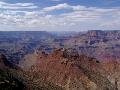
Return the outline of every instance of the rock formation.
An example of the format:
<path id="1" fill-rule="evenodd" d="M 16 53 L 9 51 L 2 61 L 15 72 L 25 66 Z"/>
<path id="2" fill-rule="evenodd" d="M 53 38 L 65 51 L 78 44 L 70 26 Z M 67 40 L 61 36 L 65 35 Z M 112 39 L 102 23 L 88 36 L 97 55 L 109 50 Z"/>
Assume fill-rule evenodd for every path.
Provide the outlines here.
<path id="1" fill-rule="evenodd" d="M 32 56 L 35 58 L 36 57 L 35 63 L 32 66 L 31 64 L 31 68 L 27 69 L 26 70 L 27 66 L 22 68 L 25 70 L 36 78 L 37 78 L 41 77 L 43 81 L 48 81 L 52 83 L 61 87 L 66 90 L 118 90 L 115 88 L 119 88 L 117 84 L 119 84 L 118 83 L 117 79 L 115 82 L 111 80 L 115 78 L 111 72 L 111 74 L 107 72 L 106 68 L 108 68 L 109 67 L 105 67 L 102 62 L 99 61 L 94 58 L 89 57 L 84 55 L 79 55 L 77 52 L 77 51 L 70 49 L 62 49 L 64 48 L 54 51 L 53 53 L 46 56 L 45 56 L 41 54 L 36 55 Z M 29 64 L 29 59 L 26 58 L 22 63 L 25 64 L 23 65 Z M 116 77 L 118 75 L 117 73 Z M 26 62 L 27 60 L 27 64 Z M 34 59 L 33 60 L 34 62 Z M 112 71 L 113 73 L 113 70 Z"/>

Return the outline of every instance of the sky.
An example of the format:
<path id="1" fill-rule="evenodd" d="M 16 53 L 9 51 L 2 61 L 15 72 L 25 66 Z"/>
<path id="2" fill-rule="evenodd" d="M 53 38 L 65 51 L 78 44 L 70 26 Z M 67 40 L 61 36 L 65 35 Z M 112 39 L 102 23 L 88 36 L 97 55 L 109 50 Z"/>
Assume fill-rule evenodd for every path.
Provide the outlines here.
<path id="1" fill-rule="evenodd" d="M 75 31 L 94 30 L 120 30 L 120 0 L 0 0 L 0 31 L 25 31 L 29 30 L 36 31 L 40 30 L 41 31 Z"/>

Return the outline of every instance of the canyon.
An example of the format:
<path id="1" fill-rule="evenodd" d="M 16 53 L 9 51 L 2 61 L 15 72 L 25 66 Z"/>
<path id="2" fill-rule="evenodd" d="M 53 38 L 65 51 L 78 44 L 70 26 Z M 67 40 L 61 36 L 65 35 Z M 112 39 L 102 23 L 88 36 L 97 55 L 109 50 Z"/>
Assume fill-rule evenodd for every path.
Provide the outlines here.
<path id="1" fill-rule="evenodd" d="M 1 71 L 0 76 L 4 78 L 0 80 L 0 82 L 4 82 L 4 85 L 8 85 L 8 87 L 18 88 L 22 87 L 21 88 L 20 90 L 120 90 L 120 31 L 118 30 L 108 31 L 96 30 L 92 30 L 87 32 L 69 33 L 65 33 L 61 35 L 57 34 L 57 32 L 52 33 L 52 32 L 39 31 L 33 32 L 32 31 L 28 32 L 0 32 L 0 71 Z M 0 83 L 0 87 L 4 89 L 3 84 Z M 13 82 L 14 80 L 14 84 L 13 86 Z M 7 72 L 7 74 L 4 73 Z"/>

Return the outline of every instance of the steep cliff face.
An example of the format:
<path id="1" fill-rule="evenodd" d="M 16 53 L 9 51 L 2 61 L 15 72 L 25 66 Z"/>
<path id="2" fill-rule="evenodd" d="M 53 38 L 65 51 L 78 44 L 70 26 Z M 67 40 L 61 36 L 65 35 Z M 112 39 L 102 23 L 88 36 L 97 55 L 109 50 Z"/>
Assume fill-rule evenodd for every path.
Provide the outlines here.
<path id="1" fill-rule="evenodd" d="M 0 89 L 3 90 L 24 90 L 25 88 L 24 84 L 17 79 L 18 78 L 13 77 L 12 72 L 9 71 L 12 71 L 9 69 L 11 68 L 7 66 L 8 64 L 6 57 L 2 54 L 0 54 Z"/>
<path id="2" fill-rule="evenodd" d="M 3 54 L 0 54 L 0 68 L 5 68 L 4 60 L 7 58 L 3 55 Z"/>
<path id="3" fill-rule="evenodd" d="M 105 66 L 100 62 L 95 59 L 96 58 L 91 58 L 84 55 L 79 55 L 77 51 L 72 49 L 60 49 L 55 51 L 51 54 L 47 55 L 45 53 L 37 52 L 33 54 L 35 55 L 31 56 L 35 58 L 35 62 L 35 63 L 30 66 L 29 65 L 29 70 L 27 66 L 24 65 L 29 64 L 29 59 L 26 58 L 22 63 L 24 63 L 23 64 L 22 68 L 37 78 L 41 77 L 43 81 L 48 81 L 56 85 L 60 86 L 66 90 L 117 90 L 118 86 L 116 88 L 115 82 L 111 82 L 111 79 L 108 78 L 108 76 L 112 78 L 115 78 L 110 75 L 110 74 L 105 71 L 107 71 Z M 32 59 L 33 60 L 34 62 L 34 59 Z"/>

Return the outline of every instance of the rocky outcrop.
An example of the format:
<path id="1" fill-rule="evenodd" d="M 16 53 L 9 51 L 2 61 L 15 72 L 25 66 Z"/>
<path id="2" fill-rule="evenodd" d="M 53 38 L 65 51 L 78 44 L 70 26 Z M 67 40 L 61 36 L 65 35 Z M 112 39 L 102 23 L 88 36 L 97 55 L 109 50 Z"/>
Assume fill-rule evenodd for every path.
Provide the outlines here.
<path id="1" fill-rule="evenodd" d="M 106 72 L 105 68 L 103 68 L 101 62 L 98 61 L 94 58 L 88 57 L 84 55 L 79 55 L 77 51 L 76 50 L 68 49 L 66 49 L 62 48 L 55 51 L 51 54 L 48 55 L 44 57 L 39 56 L 39 54 L 35 56 L 33 56 L 37 58 L 36 63 L 33 64 L 29 70 L 24 68 L 22 68 L 31 74 L 31 75 L 35 75 L 35 78 L 37 78 L 41 77 L 43 81 L 48 81 L 65 89 L 66 90 L 116 90 L 115 83 L 110 81 L 109 77 L 108 79 L 109 73 Z M 26 61 L 21 63 L 25 64 L 27 63 L 25 62 L 30 60 L 26 58 L 25 60 Z M 27 64 L 29 64 L 28 62 Z"/>
<path id="2" fill-rule="evenodd" d="M 0 89 L 3 90 L 64 90 L 61 87 L 49 82 L 50 81 L 44 81 L 41 77 L 37 78 L 36 74 L 34 77 L 34 74 L 26 72 L 19 67 L 19 69 L 17 65 L 17 68 L 11 67 L 11 64 L 9 67 L 7 60 L 7 58 L 2 54 L 0 54 Z"/>

